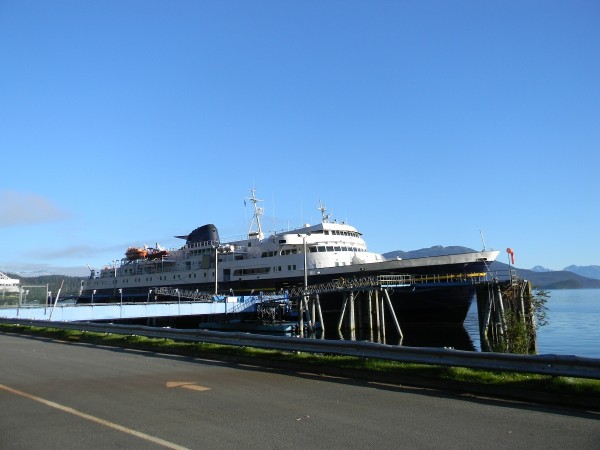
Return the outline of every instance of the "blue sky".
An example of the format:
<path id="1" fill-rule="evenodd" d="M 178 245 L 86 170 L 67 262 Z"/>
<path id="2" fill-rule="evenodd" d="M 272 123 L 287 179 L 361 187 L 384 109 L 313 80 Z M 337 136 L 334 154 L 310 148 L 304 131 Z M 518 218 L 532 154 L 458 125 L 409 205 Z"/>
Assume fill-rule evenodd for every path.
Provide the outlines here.
<path id="1" fill-rule="evenodd" d="M 222 239 L 244 235 L 252 212 L 242 203 L 254 186 L 265 205 L 264 229 L 281 229 L 319 220 L 318 203 L 321 199 L 335 219 L 348 221 L 362 232 L 371 251 L 411 250 L 436 245 L 461 245 L 481 250 L 480 229 L 488 247 L 502 250 L 499 261 L 507 262 L 506 247 L 513 247 L 518 268 L 600 264 L 599 213 L 600 173 L 600 3 L 593 1 L 148 1 L 54 1 L 0 0 L 0 272 L 87 274 L 86 264 L 97 268 L 123 256 L 127 246 L 158 243 L 169 248 L 183 243 L 174 238 L 206 223 L 216 223 Z"/>

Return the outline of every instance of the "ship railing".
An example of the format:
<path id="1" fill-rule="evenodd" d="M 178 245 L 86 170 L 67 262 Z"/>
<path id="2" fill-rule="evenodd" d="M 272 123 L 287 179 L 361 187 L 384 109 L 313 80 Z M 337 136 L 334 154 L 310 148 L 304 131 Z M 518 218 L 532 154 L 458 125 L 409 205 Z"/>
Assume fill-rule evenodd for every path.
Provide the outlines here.
<path id="1" fill-rule="evenodd" d="M 355 278 L 341 278 L 325 283 L 307 286 L 306 288 L 302 286 L 293 287 L 287 291 L 290 297 L 300 297 L 304 295 L 310 295 L 333 292 L 337 291 L 367 289 L 378 289 L 408 287 L 417 285 L 438 284 L 477 284 L 488 280 L 488 273 L 479 273 L 439 274 L 419 275 L 400 274 L 398 275 L 384 275 Z"/>
<path id="2" fill-rule="evenodd" d="M 214 302 L 214 294 L 206 292 L 195 290 L 188 290 L 176 288 L 166 287 L 159 287 L 154 289 L 154 294 L 157 295 L 172 297 L 178 299 L 183 299 L 188 301 L 205 302 Z"/>
<path id="3" fill-rule="evenodd" d="M 196 248 L 214 248 L 219 246 L 221 242 L 211 240 L 209 241 L 194 242 L 187 244 L 187 248 L 189 249 Z"/>
<path id="4" fill-rule="evenodd" d="M 283 303 L 289 303 L 289 295 L 285 293 L 283 294 L 264 294 L 263 293 L 256 295 L 244 295 L 237 298 L 237 302 L 228 304 L 227 307 L 227 313 L 247 312 L 249 307 L 264 303 L 274 302 L 275 301 Z"/>
<path id="5" fill-rule="evenodd" d="M 495 281 L 508 281 L 512 282 L 519 279 L 518 272 L 514 268 L 509 270 L 500 270 L 494 271 L 489 273 L 489 277 Z"/>
<path id="6" fill-rule="evenodd" d="M 487 280 L 489 275 L 485 272 L 479 272 L 475 273 L 442 274 L 417 275 L 413 276 L 413 284 L 430 284 L 434 283 L 436 284 L 451 283 L 472 284 L 476 284 Z"/>

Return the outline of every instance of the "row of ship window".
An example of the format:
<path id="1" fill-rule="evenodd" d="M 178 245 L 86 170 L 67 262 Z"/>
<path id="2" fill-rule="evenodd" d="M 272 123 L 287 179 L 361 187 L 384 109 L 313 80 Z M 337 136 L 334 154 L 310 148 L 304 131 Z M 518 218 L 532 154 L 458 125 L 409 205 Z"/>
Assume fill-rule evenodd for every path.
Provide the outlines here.
<path id="1" fill-rule="evenodd" d="M 324 252 L 366 252 L 366 249 L 362 248 L 355 247 L 337 246 L 313 246 L 309 247 L 309 253 Z M 279 255 L 283 255 L 298 254 L 297 249 L 286 249 L 279 252 L 275 251 L 263 252 L 261 256 L 262 258 L 278 256 Z"/>
<path id="2" fill-rule="evenodd" d="M 254 275 L 267 274 L 271 271 L 271 267 L 262 267 L 258 268 L 253 268 L 237 269 L 233 271 L 233 276 L 241 276 Z M 297 266 L 295 264 L 291 265 L 288 265 L 287 268 L 288 271 L 297 270 Z M 277 267 L 272 267 L 275 272 L 282 272 L 282 266 Z"/>
<path id="3" fill-rule="evenodd" d="M 353 247 L 339 246 L 313 246 L 309 248 L 309 252 L 313 253 L 318 252 L 332 252 L 336 251 L 337 252 L 341 251 L 358 252 L 365 252 L 366 250 L 362 248 Z"/>
<path id="4" fill-rule="evenodd" d="M 332 235 L 347 236 L 351 237 L 360 238 L 361 234 L 361 233 L 353 231 L 337 230 L 315 230 L 310 232 L 310 234 L 317 234 Z"/>
<path id="5" fill-rule="evenodd" d="M 238 269 L 234 270 L 233 275 L 236 276 L 243 276 L 254 275 L 267 274 L 271 271 L 271 267 L 261 267 L 259 268 L 252 268 Z M 286 266 L 288 271 L 297 270 L 297 266 L 295 264 Z M 159 281 L 167 281 L 168 276 L 159 276 Z M 280 272 L 282 271 L 282 265 L 277 267 L 273 267 L 273 270 Z M 173 275 L 173 280 L 181 279 L 181 274 Z M 188 278 L 196 278 L 198 274 L 194 273 L 192 274 L 188 274 Z M 134 283 L 141 282 L 143 278 L 134 278 L 133 281 Z M 149 282 L 154 279 L 151 277 L 146 277 L 144 281 Z M 124 279 L 123 282 L 125 284 L 129 283 L 130 279 Z M 117 280 L 113 278 L 113 284 L 117 284 Z M 207 273 L 204 271 L 204 278 L 207 278 Z M 100 284 L 102 285 L 105 283 L 101 282 Z M 214 277 L 214 272 L 212 274 Z"/>
<path id="6" fill-rule="evenodd" d="M 180 280 L 181 278 L 181 274 L 175 274 L 177 275 L 173 275 L 172 279 L 175 280 Z M 159 281 L 167 281 L 168 277 L 166 276 L 159 276 Z M 188 274 L 188 278 L 197 278 L 197 273 L 192 273 L 194 274 Z M 143 278 L 134 278 L 133 281 L 135 283 L 141 282 Z M 153 281 L 153 277 L 146 277 L 145 280 L 147 282 Z M 131 281 L 128 279 L 124 279 L 122 283 L 127 284 Z M 113 284 L 117 284 L 117 279 L 113 279 Z M 206 278 L 208 273 L 204 272 L 204 273 L 204 278 Z M 104 285 L 104 281 L 99 284 Z M 95 283 L 96 286 L 99 283 Z M 214 277 L 214 272 L 212 274 Z"/>

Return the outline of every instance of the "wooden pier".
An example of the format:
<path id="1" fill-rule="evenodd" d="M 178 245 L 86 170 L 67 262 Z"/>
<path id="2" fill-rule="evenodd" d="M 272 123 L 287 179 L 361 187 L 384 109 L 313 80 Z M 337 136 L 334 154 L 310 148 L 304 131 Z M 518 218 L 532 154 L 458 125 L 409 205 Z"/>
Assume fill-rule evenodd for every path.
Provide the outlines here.
<path id="1" fill-rule="evenodd" d="M 536 304 L 530 283 L 517 277 L 513 270 L 502 281 L 487 273 L 432 275 L 386 275 L 335 280 L 322 284 L 300 286 L 268 295 L 232 297 L 172 288 L 149 289 L 146 302 L 74 305 L 64 304 L 59 306 L 42 304 L 36 308 L 18 304 L 13 309 L 1 308 L 0 317 L 8 317 L 65 321 L 74 320 L 115 320 L 124 321 L 143 318 L 156 321 L 159 317 L 178 325 L 185 317 L 188 324 L 199 319 L 210 318 L 233 328 L 236 322 L 248 325 L 252 316 L 259 332 L 266 326 L 273 332 L 279 327 L 303 337 L 325 332 L 326 323 L 341 335 L 354 340 L 358 337 L 375 342 L 386 343 L 386 334 L 398 337 L 401 345 L 405 334 L 402 327 L 415 323 L 410 316 L 413 305 L 427 312 L 421 323 L 439 324 L 440 314 L 436 317 L 436 304 L 428 305 L 429 297 L 427 293 L 431 288 L 444 302 L 446 293 L 456 288 L 475 294 L 481 347 L 482 351 L 536 354 L 537 349 L 536 340 Z M 459 314 L 445 322 L 460 326 L 471 301 L 466 299 Z M 426 293 L 416 298 L 411 297 L 415 291 Z M 409 300 L 397 300 L 398 294 Z"/>
<path id="2" fill-rule="evenodd" d="M 337 293 L 343 297 L 337 322 L 337 330 L 341 337 L 343 329 L 353 341 L 358 332 L 376 342 L 386 342 L 386 324 L 392 324 L 401 344 L 404 337 L 400 323 L 402 322 L 390 298 L 390 292 L 395 289 L 408 289 L 434 287 L 442 289 L 446 286 L 473 286 L 476 296 L 481 347 L 481 351 L 493 351 L 535 354 L 537 349 L 535 327 L 534 309 L 532 301 L 532 290 L 530 282 L 518 278 L 512 271 L 507 280 L 499 280 L 484 273 L 418 276 L 402 275 L 370 277 L 347 280 L 340 279 L 321 285 L 316 285 L 293 289 L 288 293 L 292 301 L 297 300 L 298 322 L 299 335 L 303 337 L 307 333 L 312 336 L 319 324 L 323 333 L 325 325 L 319 295 Z"/>

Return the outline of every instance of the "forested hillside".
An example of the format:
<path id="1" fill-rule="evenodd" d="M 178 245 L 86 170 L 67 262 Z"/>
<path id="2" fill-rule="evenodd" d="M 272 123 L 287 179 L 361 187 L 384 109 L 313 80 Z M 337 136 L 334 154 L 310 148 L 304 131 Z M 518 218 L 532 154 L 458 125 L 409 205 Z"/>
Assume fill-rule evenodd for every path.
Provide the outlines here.
<path id="1" fill-rule="evenodd" d="M 30 277 L 25 277 L 14 274 L 6 273 L 10 278 L 19 279 L 21 286 L 39 286 L 48 285 L 48 290 L 56 294 L 57 292 L 63 282 L 61 296 L 74 295 L 79 294 L 81 283 L 84 279 L 80 277 L 74 277 L 62 275 L 49 275 Z"/>

